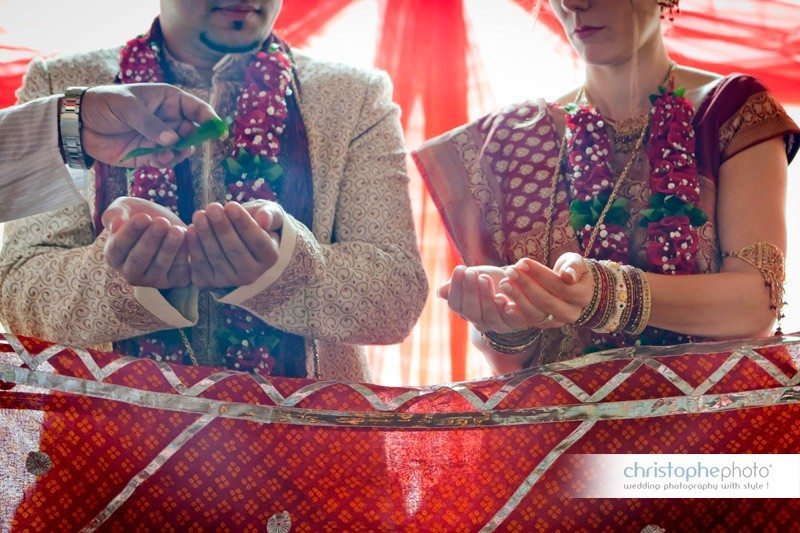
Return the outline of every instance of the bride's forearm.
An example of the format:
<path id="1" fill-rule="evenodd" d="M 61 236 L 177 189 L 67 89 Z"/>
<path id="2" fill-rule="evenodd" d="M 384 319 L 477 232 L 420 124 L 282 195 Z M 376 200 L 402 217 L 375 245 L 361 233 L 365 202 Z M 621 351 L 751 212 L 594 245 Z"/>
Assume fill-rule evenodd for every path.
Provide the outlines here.
<path id="1" fill-rule="evenodd" d="M 742 273 L 728 272 L 715 274 L 674 276 L 647 274 L 652 293 L 652 308 L 649 325 L 681 333 L 718 338 L 738 338 L 766 336 L 770 334 L 776 315 L 775 310 L 770 308 L 770 291 L 759 273 Z"/>
<path id="2" fill-rule="evenodd" d="M 533 357 L 535 347 L 518 354 L 507 354 L 496 351 L 489 344 L 484 336 L 470 323 L 470 339 L 474 346 L 480 350 L 493 370 L 496 375 L 506 374 L 514 372 L 528 367 Z"/>

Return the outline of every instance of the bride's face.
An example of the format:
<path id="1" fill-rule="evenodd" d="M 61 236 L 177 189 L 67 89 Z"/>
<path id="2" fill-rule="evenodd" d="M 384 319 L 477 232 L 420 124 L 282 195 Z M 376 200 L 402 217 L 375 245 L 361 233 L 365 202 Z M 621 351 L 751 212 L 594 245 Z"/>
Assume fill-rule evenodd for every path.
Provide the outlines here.
<path id="1" fill-rule="evenodd" d="M 575 50 L 588 64 L 611 65 L 627 61 L 635 51 L 660 38 L 660 8 L 656 0 L 550 0 L 551 5 Z"/>

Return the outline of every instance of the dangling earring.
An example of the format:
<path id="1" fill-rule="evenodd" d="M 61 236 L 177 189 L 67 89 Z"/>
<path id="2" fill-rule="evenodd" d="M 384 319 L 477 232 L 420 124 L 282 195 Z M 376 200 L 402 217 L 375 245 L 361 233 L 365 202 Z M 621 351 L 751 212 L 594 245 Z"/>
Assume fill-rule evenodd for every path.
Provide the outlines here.
<path id="1" fill-rule="evenodd" d="M 680 13 L 679 0 L 657 0 L 658 5 L 661 7 L 661 19 L 664 19 L 665 17 L 664 11 L 667 11 L 670 22 L 673 22 L 676 14 Z"/>

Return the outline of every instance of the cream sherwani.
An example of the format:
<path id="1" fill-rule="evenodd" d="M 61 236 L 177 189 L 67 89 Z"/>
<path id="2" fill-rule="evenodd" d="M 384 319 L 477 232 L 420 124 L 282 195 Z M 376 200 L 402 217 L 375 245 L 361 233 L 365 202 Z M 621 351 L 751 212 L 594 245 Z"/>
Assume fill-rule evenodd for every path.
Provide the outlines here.
<path id="1" fill-rule="evenodd" d="M 7 224 L 0 261 L 0 319 L 11 331 L 64 343 L 96 346 L 163 329 L 191 327 L 203 364 L 219 365 L 223 360 L 215 355 L 213 336 L 219 317 L 219 302 L 240 306 L 276 328 L 305 337 L 308 375 L 325 379 L 370 380 L 362 345 L 397 343 L 408 334 L 422 309 L 428 288 L 418 253 L 407 187 L 406 159 L 397 108 L 391 101 L 391 85 L 386 75 L 296 55 L 300 92 L 298 101 L 307 132 L 313 179 L 313 229 L 286 214 L 278 262 L 252 284 L 238 288 L 220 298 L 190 290 L 180 299 L 166 300 L 158 290 L 131 286 L 103 260 L 106 232 L 95 239 L 89 202 Z M 19 95 L 22 102 L 72 87 L 112 83 L 118 68 L 118 50 L 105 50 L 62 58 L 33 62 Z M 186 64 L 172 64 L 178 86 L 210 102 L 222 117 L 232 114 L 241 85 L 244 57 L 231 55 L 218 63 L 211 86 Z M 224 198 L 224 176 L 218 162 L 226 155 L 208 144 L 191 159 L 197 209 Z"/>
<path id="2" fill-rule="evenodd" d="M 57 105 L 59 94 L 34 100 L 22 105 L 0 110 L 0 223 L 19 218 L 82 202 L 86 190 L 88 173 L 82 170 L 68 170 L 63 160 L 58 144 Z"/>

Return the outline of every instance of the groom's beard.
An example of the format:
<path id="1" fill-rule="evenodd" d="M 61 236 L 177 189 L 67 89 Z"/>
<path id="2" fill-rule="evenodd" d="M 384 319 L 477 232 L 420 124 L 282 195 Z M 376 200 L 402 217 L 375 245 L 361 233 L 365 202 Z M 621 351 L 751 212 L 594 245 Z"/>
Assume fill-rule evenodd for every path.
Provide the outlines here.
<path id="1" fill-rule="evenodd" d="M 252 43 L 238 46 L 234 46 L 216 42 L 210 39 L 206 33 L 207 32 L 201 32 L 199 37 L 201 42 L 211 50 L 225 54 L 249 52 L 256 49 L 260 46 L 261 42 L 260 40 L 253 41 Z M 237 22 L 241 25 L 240 20 L 234 23 L 234 30 Z"/>

